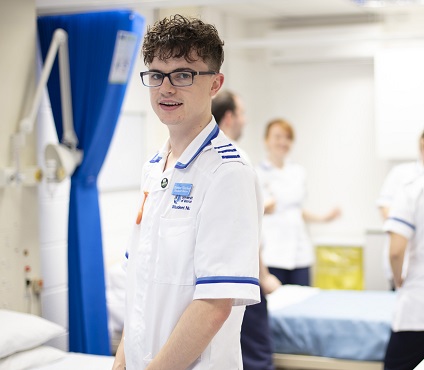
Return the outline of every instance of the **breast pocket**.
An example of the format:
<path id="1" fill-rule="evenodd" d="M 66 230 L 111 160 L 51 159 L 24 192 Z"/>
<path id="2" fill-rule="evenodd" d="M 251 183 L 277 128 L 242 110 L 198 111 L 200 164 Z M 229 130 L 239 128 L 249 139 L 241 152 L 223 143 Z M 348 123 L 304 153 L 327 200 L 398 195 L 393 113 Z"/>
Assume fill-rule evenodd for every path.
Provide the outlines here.
<path id="1" fill-rule="evenodd" d="M 167 219 L 162 217 L 160 220 L 158 240 L 159 241 L 157 253 L 155 275 L 155 281 L 161 283 L 180 285 L 194 285 L 194 263 L 195 229 L 195 218 L 189 218 Z"/>

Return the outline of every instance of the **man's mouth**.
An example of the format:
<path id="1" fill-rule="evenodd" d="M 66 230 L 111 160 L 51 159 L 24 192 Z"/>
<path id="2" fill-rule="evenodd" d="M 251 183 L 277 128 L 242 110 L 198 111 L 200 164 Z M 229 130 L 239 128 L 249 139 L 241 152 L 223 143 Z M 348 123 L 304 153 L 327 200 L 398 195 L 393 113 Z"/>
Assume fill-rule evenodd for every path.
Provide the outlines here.
<path id="1" fill-rule="evenodd" d="M 181 104 L 183 103 L 169 102 L 160 102 L 159 104 L 163 106 L 170 107 L 175 107 L 183 105 Z"/>

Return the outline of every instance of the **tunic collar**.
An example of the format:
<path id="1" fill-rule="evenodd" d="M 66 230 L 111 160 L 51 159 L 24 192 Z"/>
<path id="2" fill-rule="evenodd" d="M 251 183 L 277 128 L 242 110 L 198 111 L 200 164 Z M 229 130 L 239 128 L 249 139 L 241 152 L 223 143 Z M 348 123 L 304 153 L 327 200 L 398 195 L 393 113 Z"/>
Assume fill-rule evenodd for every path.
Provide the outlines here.
<path id="1" fill-rule="evenodd" d="M 202 151 L 206 147 L 211 144 L 211 141 L 218 136 L 219 130 L 218 126 L 213 116 L 210 122 L 194 139 L 187 147 L 184 151 L 175 165 L 175 169 L 183 169 L 187 168 Z M 157 163 L 161 161 L 167 155 L 169 151 L 169 138 L 161 149 L 150 161 L 150 163 Z"/>

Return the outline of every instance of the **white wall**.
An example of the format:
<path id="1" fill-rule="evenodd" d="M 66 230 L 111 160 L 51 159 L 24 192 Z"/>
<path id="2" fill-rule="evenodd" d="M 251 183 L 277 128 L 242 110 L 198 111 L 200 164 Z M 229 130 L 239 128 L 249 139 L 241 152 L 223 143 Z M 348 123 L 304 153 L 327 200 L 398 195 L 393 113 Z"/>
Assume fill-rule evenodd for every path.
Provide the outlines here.
<path id="1" fill-rule="evenodd" d="M 16 169 L 16 162 L 14 162 L 11 137 L 18 129 L 19 120 L 28 113 L 29 103 L 29 97 L 34 93 L 35 81 L 35 52 L 36 46 L 35 29 L 35 1 L 25 1 L 3 0 L 0 3 L 0 123 L 0 170 L 7 168 Z M 39 303 L 38 298 L 25 289 L 25 279 L 39 278 L 40 274 L 38 247 L 38 221 L 37 190 L 36 186 L 19 185 L 15 184 L 0 188 L 0 308 L 7 308 L 27 312 L 39 313 Z M 34 134 L 26 136 L 25 148 L 20 152 L 20 159 L 22 168 L 34 167 L 36 163 Z M 24 273 L 25 266 L 30 266 L 30 272 Z"/>
<path id="2" fill-rule="evenodd" d="M 384 173 L 384 164 L 376 158 L 374 128 L 373 67 L 372 62 L 350 61 L 275 66 L 272 70 L 276 73 L 272 89 L 279 92 L 263 103 L 267 112 L 264 118 L 283 116 L 293 123 L 297 136 L 293 153 L 293 160 L 305 166 L 308 176 L 308 195 L 306 207 L 312 211 L 323 212 L 336 205 L 342 208 L 343 215 L 337 222 L 323 226 L 315 226 L 310 229 L 314 237 L 351 237 L 356 239 L 363 237 L 366 229 L 378 225 L 380 221 L 375 206 L 375 202 Z"/>
<path id="3" fill-rule="evenodd" d="M 248 122 L 241 144 L 256 164 L 264 158 L 263 133 L 267 120 L 277 117 L 284 117 L 293 124 L 297 136 L 291 159 L 305 166 L 308 176 L 308 196 L 306 206 L 310 211 L 323 212 L 336 204 L 342 208 L 342 217 L 333 223 L 325 225 L 311 225 L 310 230 L 313 240 L 319 243 L 325 242 L 364 245 L 366 230 L 381 229 L 381 220 L 375 204 L 384 177 L 394 162 L 379 158 L 376 147 L 374 64 L 374 54 L 383 43 L 347 43 L 332 45 L 323 42 L 316 34 L 333 35 L 338 31 L 312 29 L 299 27 L 293 30 L 273 30 L 270 24 L 262 24 L 262 29 L 254 31 L 254 27 L 240 22 L 228 40 L 229 49 L 226 53 L 226 87 L 240 93 L 246 102 Z M 249 40 L 258 40 L 260 35 L 277 37 L 277 43 L 268 47 L 253 46 Z M 378 27 L 364 27 L 364 35 L 378 31 Z M 250 35 L 250 39 L 239 35 Z"/>

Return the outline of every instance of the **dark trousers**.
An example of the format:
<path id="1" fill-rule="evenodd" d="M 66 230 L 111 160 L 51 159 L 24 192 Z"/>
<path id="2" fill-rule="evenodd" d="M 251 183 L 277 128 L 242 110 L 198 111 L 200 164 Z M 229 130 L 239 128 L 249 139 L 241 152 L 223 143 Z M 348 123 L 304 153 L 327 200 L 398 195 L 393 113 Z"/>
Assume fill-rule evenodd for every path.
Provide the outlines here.
<path id="1" fill-rule="evenodd" d="M 268 315 L 266 299 L 261 290 L 261 302 L 257 304 L 248 306 L 246 307 L 241 330 L 241 344 L 243 364 L 244 370 L 274 370 L 273 361 L 273 353 L 271 333 L 268 320 Z"/>
<path id="2" fill-rule="evenodd" d="M 413 370 L 424 358 L 424 331 L 412 331 L 394 332 L 392 331 L 390 339 L 387 348 L 384 363 L 384 370 Z"/>
<path id="3" fill-rule="evenodd" d="M 276 276 L 283 284 L 290 284 L 295 285 L 310 286 L 310 268 L 308 267 L 301 268 L 297 268 L 290 270 L 279 268 L 269 267 L 269 272 Z"/>

